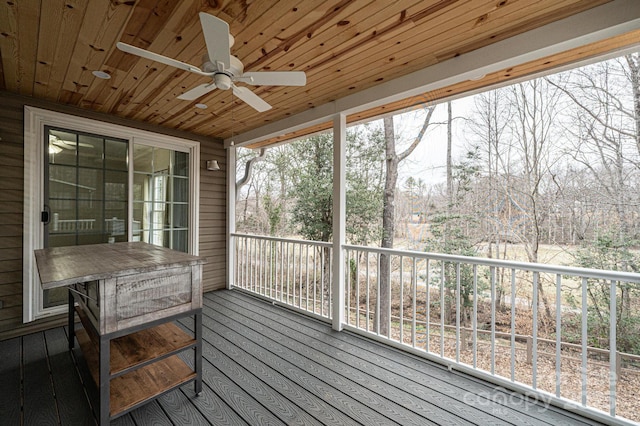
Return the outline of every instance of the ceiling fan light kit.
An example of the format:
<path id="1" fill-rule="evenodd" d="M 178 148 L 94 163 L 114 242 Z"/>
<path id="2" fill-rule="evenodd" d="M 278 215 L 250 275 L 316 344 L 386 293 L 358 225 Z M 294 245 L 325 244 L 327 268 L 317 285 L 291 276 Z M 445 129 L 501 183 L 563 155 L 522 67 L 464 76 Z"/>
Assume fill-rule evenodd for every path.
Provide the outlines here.
<path id="1" fill-rule="evenodd" d="M 117 48 L 125 52 L 168 65 L 203 76 L 211 78 L 211 82 L 199 85 L 176 97 L 182 100 L 193 101 L 216 89 L 225 90 L 231 89 L 235 96 L 259 112 L 265 112 L 273 107 L 245 86 L 236 86 L 236 82 L 257 86 L 306 86 L 306 74 L 302 71 L 292 71 L 244 72 L 244 66 L 238 58 L 230 54 L 230 49 L 235 40 L 229 32 L 228 23 L 212 15 L 202 12 L 199 15 L 208 54 L 203 59 L 203 64 L 201 68 L 121 42 L 116 43 Z"/>

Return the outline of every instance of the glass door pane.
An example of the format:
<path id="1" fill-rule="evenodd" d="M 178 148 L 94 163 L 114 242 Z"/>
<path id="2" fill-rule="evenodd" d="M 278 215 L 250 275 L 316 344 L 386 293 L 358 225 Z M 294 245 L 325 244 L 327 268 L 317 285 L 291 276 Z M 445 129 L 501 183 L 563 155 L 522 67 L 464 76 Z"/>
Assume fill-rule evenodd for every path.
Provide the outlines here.
<path id="1" fill-rule="evenodd" d="M 189 154 L 161 148 L 135 144 L 134 152 L 133 223 L 132 222 L 133 239 L 170 248 L 188 253 L 189 243 L 188 239 L 189 215 L 189 176 L 188 172 Z"/>
<path id="2" fill-rule="evenodd" d="M 62 129 L 47 127 L 45 133 L 45 142 L 49 153 L 45 166 L 45 204 L 50 208 L 50 221 L 45 227 L 44 247 L 50 247 L 103 243 L 127 240 L 128 220 L 127 216 L 128 190 L 128 141 Z M 65 303 L 67 299 L 66 288 L 44 291 L 43 308 L 47 308 Z"/>

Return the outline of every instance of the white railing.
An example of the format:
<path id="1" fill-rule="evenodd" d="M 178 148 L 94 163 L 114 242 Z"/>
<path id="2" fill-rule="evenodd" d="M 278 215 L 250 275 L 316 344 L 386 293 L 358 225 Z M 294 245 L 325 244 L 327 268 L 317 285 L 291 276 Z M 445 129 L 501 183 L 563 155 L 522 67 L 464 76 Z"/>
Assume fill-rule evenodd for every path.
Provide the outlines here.
<path id="1" fill-rule="evenodd" d="M 52 223 L 52 232 L 59 232 L 63 233 L 68 232 L 86 232 L 93 231 L 96 220 L 94 219 L 78 219 L 64 220 L 58 219 L 57 214 L 55 214 Z"/>
<path id="2" fill-rule="evenodd" d="M 470 257 L 346 245 L 345 327 L 391 343 L 436 360 L 552 403 L 593 414 L 602 419 L 624 422 L 624 417 L 638 421 L 640 416 L 634 409 L 640 386 L 640 356 L 613 351 L 614 356 L 606 349 L 592 347 L 595 339 L 604 337 L 599 346 L 618 349 L 619 309 L 640 309 L 637 293 L 629 300 L 631 288 L 639 289 L 640 274 L 597 270 Z M 595 320 L 590 314 L 605 316 L 598 319 L 604 327 L 598 336 L 589 336 L 589 330 Z M 595 313 L 594 297 L 606 298 Z M 543 331 L 556 336 L 550 339 L 541 337 Z M 617 389 L 622 381 L 625 389 Z"/>
<path id="3" fill-rule="evenodd" d="M 327 320 L 332 318 L 331 298 L 332 292 L 332 247 L 331 243 L 239 234 L 233 233 L 231 243 L 235 245 L 234 285 L 239 288 Z"/>
<path id="4" fill-rule="evenodd" d="M 545 403 L 563 406 L 608 423 L 631 424 L 628 420 L 640 421 L 640 414 L 635 406 L 640 387 L 640 356 L 620 350 L 623 339 L 632 340 L 639 334 L 638 325 L 629 336 L 620 334 L 619 328 L 628 334 L 629 329 L 620 316 L 622 310 L 640 316 L 640 274 L 400 250 L 344 245 L 345 275 L 344 285 L 345 315 L 344 328 L 390 344 L 527 395 Z M 234 249 L 233 286 L 328 321 L 332 318 L 331 294 L 339 286 L 331 280 L 332 245 L 328 243 L 233 233 L 230 241 Z M 598 335 L 594 334 L 596 316 L 599 326 Z"/>

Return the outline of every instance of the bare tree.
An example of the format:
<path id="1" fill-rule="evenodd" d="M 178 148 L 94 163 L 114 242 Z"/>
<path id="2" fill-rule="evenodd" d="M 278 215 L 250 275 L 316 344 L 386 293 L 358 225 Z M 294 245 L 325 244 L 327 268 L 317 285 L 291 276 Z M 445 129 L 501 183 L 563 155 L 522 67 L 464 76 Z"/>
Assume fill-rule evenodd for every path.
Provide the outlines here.
<path id="1" fill-rule="evenodd" d="M 638 202 L 636 192 L 630 184 L 640 168 L 640 54 L 630 54 L 623 58 L 602 62 L 567 73 L 557 78 L 547 80 L 564 93 L 575 107 L 571 109 L 570 118 L 573 144 L 571 150 L 573 159 L 589 170 L 603 192 L 602 207 L 609 205 L 615 207 L 613 212 L 617 219 L 617 233 L 619 238 L 628 238 L 634 225 L 633 215 L 629 210 Z"/>
<path id="2" fill-rule="evenodd" d="M 542 226 L 548 215 L 549 191 L 545 191 L 545 185 L 549 180 L 554 164 L 560 160 L 560 151 L 553 144 L 557 139 L 555 122 L 558 118 L 558 89 L 540 79 L 511 86 L 510 97 L 515 114 L 511 130 L 514 136 L 514 144 L 518 151 L 519 170 L 513 170 L 518 172 L 520 177 L 513 187 L 513 196 L 510 201 L 521 213 L 520 221 L 513 231 L 521 241 L 530 262 L 538 262 L 540 243 L 543 231 Z M 538 283 L 538 292 L 544 304 L 546 317 L 551 318 L 550 305 L 541 279 Z"/>

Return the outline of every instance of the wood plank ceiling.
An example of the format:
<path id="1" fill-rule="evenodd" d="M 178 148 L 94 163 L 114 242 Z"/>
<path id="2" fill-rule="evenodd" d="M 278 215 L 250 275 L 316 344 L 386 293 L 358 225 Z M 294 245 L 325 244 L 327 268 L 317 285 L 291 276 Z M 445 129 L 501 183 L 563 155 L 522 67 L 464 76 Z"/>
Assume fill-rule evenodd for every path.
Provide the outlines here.
<path id="1" fill-rule="evenodd" d="M 320 0 L 3 0 L 0 4 L 0 89 L 209 136 L 226 138 L 331 101 L 602 4 L 608 0 Z M 303 87 L 248 86 L 274 108 L 261 114 L 231 96 L 231 91 L 216 90 L 193 102 L 179 100 L 175 97 L 197 85 L 207 82 L 206 78 L 121 52 L 115 48 L 115 43 L 121 41 L 199 66 L 206 49 L 197 15 L 202 10 L 228 22 L 236 41 L 231 51 L 244 63 L 245 71 L 276 70 L 301 70 L 307 72 L 307 85 Z M 111 75 L 111 80 L 100 80 L 91 73 L 99 69 Z M 195 108 L 196 102 L 208 105 L 206 110 Z"/>

